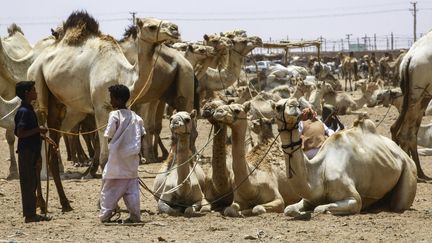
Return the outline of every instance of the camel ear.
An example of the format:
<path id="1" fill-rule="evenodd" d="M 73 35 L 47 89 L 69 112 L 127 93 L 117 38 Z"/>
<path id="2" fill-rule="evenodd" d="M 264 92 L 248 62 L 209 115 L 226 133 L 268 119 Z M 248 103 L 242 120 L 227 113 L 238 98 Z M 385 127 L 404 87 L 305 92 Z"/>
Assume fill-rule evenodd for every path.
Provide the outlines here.
<path id="1" fill-rule="evenodd" d="M 207 41 L 209 40 L 209 38 L 207 34 L 204 34 L 203 39 Z"/>
<path id="2" fill-rule="evenodd" d="M 137 18 L 136 21 L 136 25 L 140 27 L 138 28 L 142 28 L 143 27 L 143 23 L 141 19 Z"/>
<path id="3" fill-rule="evenodd" d="M 193 52 L 193 48 L 191 44 L 189 44 L 188 43 L 187 48 L 186 50 L 192 52 Z"/>
<path id="4" fill-rule="evenodd" d="M 172 115 L 176 114 L 177 112 L 177 110 L 175 108 L 172 113 Z"/>
<path id="5" fill-rule="evenodd" d="M 197 114 L 197 111 L 194 109 L 193 109 L 190 114 L 190 117 L 193 119 L 195 119 Z"/>
<path id="6" fill-rule="evenodd" d="M 275 106 L 276 106 L 275 102 L 272 100 L 268 100 L 268 101 L 270 104 L 273 110 L 275 110 Z"/>
<path id="7" fill-rule="evenodd" d="M 235 102 L 235 98 L 228 98 L 226 102 L 228 106 L 230 104 L 231 104 Z"/>
<path id="8" fill-rule="evenodd" d="M 247 102 L 243 103 L 244 108 L 245 112 L 248 112 L 249 111 L 251 107 L 249 106 L 251 106 L 251 102 L 249 101 L 245 101 Z"/>

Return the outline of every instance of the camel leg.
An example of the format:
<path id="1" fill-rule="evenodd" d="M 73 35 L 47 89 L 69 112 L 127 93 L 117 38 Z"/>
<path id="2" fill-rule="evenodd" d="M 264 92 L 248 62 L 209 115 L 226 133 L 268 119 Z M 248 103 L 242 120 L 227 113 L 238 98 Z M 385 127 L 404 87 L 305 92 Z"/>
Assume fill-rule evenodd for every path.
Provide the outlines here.
<path id="1" fill-rule="evenodd" d="M 69 135 L 64 134 L 63 137 L 62 135 L 65 144 L 67 155 L 67 161 L 72 161 L 72 153 L 70 147 L 71 146 L 69 140 Z"/>
<path id="2" fill-rule="evenodd" d="M 158 199 L 158 209 L 160 213 L 164 213 L 169 215 L 172 216 L 176 216 L 181 215 L 182 211 L 178 208 L 174 208 L 167 204 L 169 203 L 166 202 L 171 202 L 172 198 L 172 196 L 167 194 L 163 194 L 160 197 L 159 201 Z M 165 189 L 161 191 L 165 191 L 167 189 Z"/>
<path id="3" fill-rule="evenodd" d="M 95 157 L 93 161 L 92 165 L 90 169 L 90 176 L 95 177 L 98 169 L 99 163 L 102 171 L 103 171 L 104 167 L 108 160 L 108 145 L 107 140 L 104 136 L 104 129 L 99 129 L 97 133 L 99 141 L 97 148 L 95 145 Z M 99 128 L 108 123 L 108 115 L 110 114 L 106 111 L 105 107 L 95 107 L 95 109 L 96 127 Z"/>
<path id="4" fill-rule="evenodd" d="M 14 179 L 18 179 L 19 177 L 17 166 L 17 164 L 14 152 L 14 146 L 15 138 L 14 131 L 11 129 L 7 129 L 5 135 L 9 147 L 10 157 L 10 162 L 9 173 L 6 179 L 9 180 Z"/>
<path id="5" fill-rule="evenodd" d="M 327 204 L 317 206 L 314 210 L 314 213 L 321 213 L 330 212 L 335 215 L 346 215 L 359 213 L 361 210 L 362 205 L 361 200 L 358 200 L 352 197 L 346 199 Z"/>
<path id="6" fill-rule="evenodd" d="M 284 210 L 284 215 L 287 216 L 294 217 L 298 217 L 306 214 L 306 212 L 311 210 L 315 207 L 313 205 L 303 199 L 297 203 L 290 205 L 287 206 Z"/>
<path id="7" fill-rule="evenodd" d="M 224 214 L 225 216 L 234 217 L 239 217 L 240 215 L 240 210 L 241 208 L 239 203 L 234 201 L 230 206 L 224 209 Z"/>
<path id="8" fill-rule="evenodd" d="M 37 166 L 36 168 L 37 184 L 36 199 L 37 197 L 37 207 L 39 207 L 41 211 L 41 213 L 46 214 L 47 212 L 46 203 L 43 197 L 42 189 L 41 176 L 41 171 L 42 167 L 41 166 Z"/>
<path id="9" fill-rule="evenodd" d="M 412 163 L 409 163 L 409 159 L 407 158 L 403 166 L 404 166 L 402 173 L 397 184 L 393 189 L 390 201 L 390 210 L 394 212 L 402 212 L 410 208 L 414 200 L 416 194 L 417 184 L 417 177 L 415 173 L 415 169 Z"/>
<path id="10" fill-rule="evenodd" d="M 159 102 L 160 101 L 156 101 L 148 103 L 142 105 L 141 109 L 140 109 L 143 120 L 146 133 L 143 140 L 142 146 L 144 151 L 143 150 L 143 155 L 147 162 L 148 163 L 152 163 L 157 162 L 157 159 L 154 153 L 153 144 L 154 131 L 155 123 L 155 118 L 154 114 L 156 113 L 156 109 Z"/>
<path id="11" fill-rule="evenodd" d="M 49 158 L 47 158 L 47 163 L 49 163 L 49 167 L 51 171 L 61 203 L 63 212 L 71 211 L 72 209 L 68 200 L 66 196 L 61 182 L 60 173 L 58 153 L 52 149 L 51 145 L 48 150 Z M 64 106 L 62 105 L 50 94 L 49 97 L 50 102 L 49 103 L 49 115 L 47 118 L 47 123 L 48 127 L 53 128 L 59 129 L 60 127 Z M 49 135 L 54 142 L 58 144 L 60 137 L 59 133 L 52 131 L 50 131 Z"/>
<path id="12" fill-rule="evenodd" d="M 269 202 L 264 204 L 258 205 L 255 206 L 251 209 L 242 210 L 241 213 L 243 215 L 260 215 L 265 213 L 270 212 L 282 213 L 284 210 L 284 202 L 282 198 L 281 197 Z"/>
<path id="13" fill-rule="evenodd" d="M 165 160 L 168 156 L 168 151 L 165 147 L 161 140 L 160 135 L 162 128 L 162 123 L 165 107 L 165 102 L 160 101 L 162 102 L 159 102 L 156 111 L 155 119 L 154 134 L 154 142 L 153 146 L 155 157 L 158 158 L 158 148 L 159 146 L 162 152 L 162 160 Z"/>
<path id="14" fill-rule="evenodd" d="M 94 134 L 86 134 L 82 136 L 86 144 L 87 149 L 90 159 L 94 158 L 95 154 L 95 143 L 97 142 L 96 139 L 97 136 Z M 86 132 L 92 131 L 96 129 L 94 116 L 87 115 L 87 117 L 81 122 L 82 128 L 83 131 Z"/>

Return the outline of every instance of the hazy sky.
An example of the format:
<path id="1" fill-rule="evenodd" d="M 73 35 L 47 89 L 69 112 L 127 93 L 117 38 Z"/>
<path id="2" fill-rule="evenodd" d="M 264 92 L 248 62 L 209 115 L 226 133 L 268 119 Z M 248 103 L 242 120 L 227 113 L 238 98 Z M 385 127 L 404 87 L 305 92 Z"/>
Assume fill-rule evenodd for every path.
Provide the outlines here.
<path id="1" fill-rule="evenodd" d="M 183 39 L 191 41 L 201 40 L 204 33 L 217 33 L 234 29 L 245 29 L 249 35 L 257 35 L 266 41 L 270 39 L 277 40 L 288 38 L 293 39 L 315 39 L 321 36 L 325 38 L 334 40 L 344 38 L 346 34 L 351 34 L 354 39 L 365 35 L 372 36 L 375 32 L 379 37 L 388 36 L 392 32 L 399 38 L 405 38 L 412 37 L 413 29 L 413 18 L 408 9 L 412 7 L 409 1 L 393 0 L 364 0 L 360 1 L 348 0 L 305 0 L 301 1 L 279 0 L 213 0 L 157 0 L 150 1 L 140 0 L 73 0 L 68 1 L 54 0 L 9 0 L 3 2 L 0 12 L 0 36 L 6 36 L 6 27 L 13 22 L 19 23 L 28 39 L 33 43 L 49 35 L 51 29 L 67 17 L 73 10 L 85 9 L 99 21 L 102 32 L 112 35 L 116 38 L 120 38 L 124 29 L 130 22 L 130 11 L 136 11 L 138 17 L 154 17 L 170 20 L 178 25 Z M 418 0 L 417 29 L 418 34 L 427 32 L 431 28 L 432 20 L 432 0 Z"/>

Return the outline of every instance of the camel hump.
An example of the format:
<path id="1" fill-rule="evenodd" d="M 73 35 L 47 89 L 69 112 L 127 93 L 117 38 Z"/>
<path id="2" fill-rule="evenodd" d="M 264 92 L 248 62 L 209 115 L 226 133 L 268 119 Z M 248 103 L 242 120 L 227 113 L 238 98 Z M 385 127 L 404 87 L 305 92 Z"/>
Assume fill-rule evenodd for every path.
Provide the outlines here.
<path id="1" fill-rule="evenodd" d="M 358 127 L 360 128 L 364 131 L 371 133 L 376 133 L 376 127 L 373 121 L 369 119 L 369 116 L 365 113 L 361 114 L 359 114 L 357 119 L 358 120 L 354 121 L 354 127 Z"/>
<path id="2" fill-rule="evenodd" d="M 90 35 L 94 35 L 99 36 L 100 34 L 99 27 L 99 23 L 90 15 L 85 11 L 74 11 L 67 19 L 63 26 L 64 32 L 65 34 L 63 38 L 67 44 L 74 45 L 80 44 L 84 40 Z"/>
<path id="3" fill-rule="evenodd" d="M 17 32 L 21 33 L 23 36 L 24 34 L 22 30 L 16 23 L 12 23 L 7 29 L 7 30 L 9 37 L 10 37 L 16 33 Z"/>

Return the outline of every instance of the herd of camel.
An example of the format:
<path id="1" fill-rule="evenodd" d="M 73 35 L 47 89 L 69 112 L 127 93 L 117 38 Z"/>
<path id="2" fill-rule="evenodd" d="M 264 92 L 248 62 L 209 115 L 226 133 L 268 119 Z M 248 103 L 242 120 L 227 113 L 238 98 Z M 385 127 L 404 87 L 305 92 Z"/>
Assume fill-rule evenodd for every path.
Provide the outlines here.
<path id="1" fill-rule="evenodd" d="M 158 148 L 162 143 L 159 136 L 166 105 L 175 109 L 169 121 L 172 134 L 172 143 L 169 149 L 162 150 L 164 161 L 151 190 L 157 202 L 159 212 L 174 215 L 198 216 L 219 209 L 224 215 L 234 217 L 276 212 L 295 217 L 302 217 L 310 212 L 329 212 L 340 215 L 357 213 L 378 203 L 395 212 L 402 212 L 412 205 L 416 192 L 417 180 L 429 180 L 422 170 L 417 149 L 417 135 L 423 115 L 431 99 L 430 78 L 432 50 L 427 44 L 432 39 L 432 34 L 427 34 L 417 41 L 401 59 L 399 75 L 401 90 L 385 90 L 377 80 L 363 80 L 354 84 L 361 88 L 362 96 L 355 100 L 348 94 L 337 91 L 337 82 L 323 82 L 308 78 L 276 87 L 270 90 L 258 92 L 249 84 L 241 81 L 243 60 L 253 49 L 262 45 L 260 37 L 248 36 L 242 30 L 204 36 L 201 43 L 181 43 L 177 24 L 153 18 L 138 18 L 134 26 L 128 27 L 123 38 L 118 40 L 100 32 L 97 21 L 83 10 L 72 13 L 64 23 L 52 31 L 52 35 L 31 46 L 16 25 L 11 26 L 8 37 L 1 39 L 0 66 L 0 126 L 6 129 L 6 135 L 10 148 L 11 163 L 9 178 L 16 178 L 17 172 L 13 146 L 13 115 L 20 101 L 15 96 L 15 83 L 21 80 L 35 80 L 38 94 L 36 106 L 40 122 L 49 126 L 51 139 L 58 144 L 61 133 L 56 130 L 66 131 L 95 130 L 96 134 L 88 139 L 90 147 L 94 147 L 92 163 L 89 174 L 94 177 L 99 166 L 103 167 L 108 155 L 107 143 L 102 134 L 110 111 L 108 87 L 114 84 L 125 84 L 131 91 L 130 107 L 142 115 L 147 133 L 143 143 L 143 153 L 147 160 L 152 162 L 158 159 Z M 375 106 L 379 101 L 397 106 L 400 114 L 391 131 L 393 141 L 377 133 L 375 124 L 362 114 L 351 128 L 336 133 L 328 138 L 316 156 L 310 160 L 303 155 L 301 135 L 297 129 L 302 108 L 311 107 L 319 113 L 323 104 L 332 104 L 339 115 L 349 113 L 364 106 Z M 213 127 L 211 168 L 205 172 L 197 159 L 199 152 L 195 147 L 198 118 L 207 119 Z M 50 147 L 48 161 L 56 185 L 63 211 L 72 210 L 61 183 L 59 153 Z M 69 136 L 72 152 L 78 149 L 76 136 Z M 251 131 L 258 135 L 257 145 L 248 144 Z M 352 71 L 346 61 L 341 64 L 347 78 Z M 231 132 L 231 144 L 227 144 L 228 128 Z M 273 124 L 277 125 L 278 134 L 274 135 Z"/>

